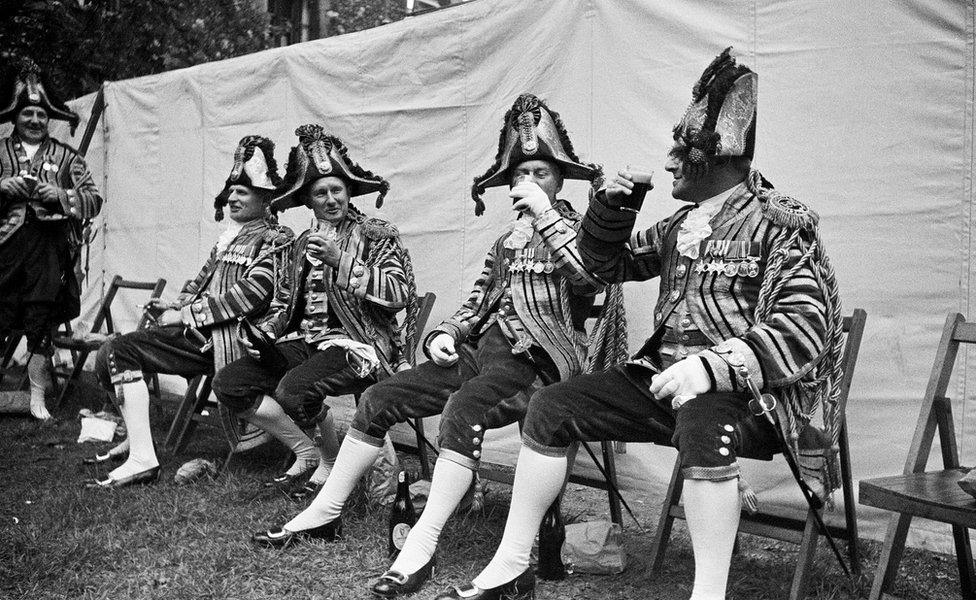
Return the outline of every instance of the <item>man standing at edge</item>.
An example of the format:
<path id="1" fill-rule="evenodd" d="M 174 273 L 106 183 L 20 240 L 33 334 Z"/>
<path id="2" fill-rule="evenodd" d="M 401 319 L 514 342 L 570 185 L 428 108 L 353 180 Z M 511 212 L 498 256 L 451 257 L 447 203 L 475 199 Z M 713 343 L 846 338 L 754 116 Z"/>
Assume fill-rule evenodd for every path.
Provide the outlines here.
<path id="1" fill-rule="evenodd" d="M 86 163 L 76 150 L 49 135 L 49 119 L 67 120 L 73 134 L 80 117 L 62 104 L 34 61 L 23 59 L 16 65 L 7 67 L 0 82 L 0 121 L 14 123 L 14 134 L 0 141 L 0 340 L 16 330 L 24 331 L 30 355 L 27 366 L 30 388 L 30 413 L 41 421 L 52 418 L 45 405 L 45 395 L 52 385 L 50 372 L 51 334 L 59 324 L 77 317 L 80 312 L 80 283 L 74 270 L 83 241 L 83 226 L 98 215 L 103 202 Z"/>
<path id="2" fill-rule="evenodd" d="M 736 62 L 727 49 L 707 68 L 693 90 L 693 102 L 674 131 L 674 142 L 666 168 L 674 176 L 673 197 L 691 204 L 647 230 L 631 236 L 639 203 L 628 202 L 633 186 L 631 174 L 623 171 L 588 207 L 579 241 L 580 252 L 595 274 L 608 281 L 640 281 L 660 276 L 660 295 L 655 312 L 653 333 L 631 363 L 543 389 L 530 402 L 515 478 L 511 508 L 500 545 L 490 564 L 468 585 L 447 590 L 437 599 L 533 598 L 528 562 L 532 541 L 544 513 L 559 491 L 567 469 L 566 449 L 575 441 L 617 440 L 677 445 L 685 479 L 684 504 L 696 565 L 692 600 L 723 599 L 740 511 L 738 454 L 756 455 L 810 448 L 822 456 L 806 473 L 820 475 L 807 483 L 821 494 L 836 488 L 832 461 L 823 459 L 836 436 L 841 324 L 836 284 L 819 238 L 816 214 L 798 201 L 781 195 L 751 166 L 755 136 L 757 74 Z M 742 369 L 754 383 L 778 397 L 775 412 L 789 446 L 784 449 L 773 426 L 751 401 Z M 810 414 L 822 408 L 827 437 L 809 423 Z"/>

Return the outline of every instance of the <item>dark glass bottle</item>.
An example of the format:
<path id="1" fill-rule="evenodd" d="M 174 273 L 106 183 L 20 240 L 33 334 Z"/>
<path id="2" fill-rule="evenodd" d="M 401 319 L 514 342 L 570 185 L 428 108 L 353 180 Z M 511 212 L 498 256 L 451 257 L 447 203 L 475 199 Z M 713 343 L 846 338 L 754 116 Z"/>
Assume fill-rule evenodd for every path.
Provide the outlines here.
<path id="1" fill-rule="evenodd" d="M 397 493 L 392 508 L 389 521 L 389 555 L 394 558 L 402 548 L 411 529 L 416 522 L 417 517 L 409 491 L 409 477 L 405 471 L 400 471 L 398 475 L 398 484 Z"/>
<path id="2" fill-rule="evenodd" d="M 549 508 L 543 518 L 539 531 L 539 538 L 538 549 L 539 559 L 536 573 L 539 578 L 546 580 L 563 580 L 566 576 L 566 571 L 561 559 L 561 548 L 565 539 L 565 527 L 561 516 L 559 499 L 557 499 Z"/>

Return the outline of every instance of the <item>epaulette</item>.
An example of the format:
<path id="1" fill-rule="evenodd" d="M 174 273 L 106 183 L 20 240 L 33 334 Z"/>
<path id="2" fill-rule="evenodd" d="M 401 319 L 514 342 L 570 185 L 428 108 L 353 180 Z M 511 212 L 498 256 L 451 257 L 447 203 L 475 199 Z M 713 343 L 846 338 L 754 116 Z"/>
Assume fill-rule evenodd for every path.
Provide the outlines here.
<path id="1" fill-rule="evenodd" d="M 293 230 L 286 226 L 278 224 L 269 224 L 269 225 L 264 234 L 264 242 L 278 246 L 292 242 L 296 238 Z"/>
<path id="2" fill-rule="evenodd" d="M 400 236 L 398 230 L 391 222 L 376 218 L 368 218 L 362 222 L 363 233 L 370 239 L 378 240 L 383 239 L 396 238 Z"/>
<path id="3" fill-rule="evenodd" d="M 763 215 L 774 223 L 782 227 L 790 229 L 797 229 L 812 230 L 816 228 L 819 222 L 819 216 L 815 211 L 799 200 L 779 193 L 774 189 L 764 189 L 759 196 L 761 203 Z"/>

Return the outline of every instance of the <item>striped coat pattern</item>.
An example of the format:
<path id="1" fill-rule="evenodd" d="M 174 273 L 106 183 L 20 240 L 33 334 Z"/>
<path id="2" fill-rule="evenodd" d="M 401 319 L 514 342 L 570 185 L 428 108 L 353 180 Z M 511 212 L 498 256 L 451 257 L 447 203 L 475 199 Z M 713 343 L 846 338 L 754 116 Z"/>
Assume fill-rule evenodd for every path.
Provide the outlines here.
<path id="1" fill-rule="evenodd" d="M 534 220 L 533 225 L 538 233 L 523 251 L 540 263 L 550 262 L 555 266 L 551 272 L 510 268 L 516 259 L 516 250 L 504 247 L 511 231 L 500 236 L 488 251 L 483 268 L 469 296 L 456 313 L 433 330 L 425 339 L 425 349 L 436 333 L 447 333 L 457 342 L 463 342 L 471 336 L 483 333 L 497 319 L 500 302 L 509 286 L 515 312 L 535 343 L 542 348 L 553 361 L 562 381 L 581 373 L 586 354 L 587 340 L 583 326 L 593 302 L 593 296 L 602 289 L 603 282 L 587 271 L 576 249 L 576 238 L 581 218 L 566 201 L 557 201 L 555 207 Z"/>
<path id="2" fill-rule="evenodd" d="M 321 265 L 326 286 L 327 301 L 351 339 L 374 347 L 381 364 L 380 377 L 387 376 L 404 366 L 406 358 L 400 337 L 396 314 L 410 303 L 413 294 L 408 277 L 405 253 L 396 227 L 381 219 L 368 218 L 351 208 L 346 219 L 337 229 L 337 240 L 342 254 L 337 269 L 325 264 Z M 257 326 L 275 340 L 298 330 L 305 313 L 305 284 L 311 265 L 305 256 L 310 230 L 302 233 L 292 247 L 290 265 L 287 275 L 279 280 L 271 308 Z"/>
<path id="3" fill-rule="evenodd" d="M 698 259 L 680 255 L 675 245 L 680 224 L 693 206 L 684 207 L 651 228 L 632 235 L 636 214 L 609 207 L 603 194 L 599 194 L 586 213 L 579 242 L 582 257 L 598 276 L 612 282 L 641 281 L 660 276 L 660 292 L 654 314 L 653 333 L 637 356 L 653 354 L 667 319 L 684 298 L 695 325 L 719 348 L 724 344 L 743 355 L 750 372 L 762 387 L 782 388 L 804 380 L 824 356 L 828 326 L 825 299 L 808 262 L 792 272 L 804 253 L 802 238 L 787 249 L 782 273 L 790 273 L 777 298 L 769 317 L 758 323 L 755 318 L 767 264 L 784 227 L 767 217 L 763 202 L 744 184 L 735 190 L 711 221 L 712 234 L 701 243 Z M 705 357 L 717 377 L 717 391 L 741 391 L 741 383 L 728 375 L 729 367 L 717 354 Z M 737 263 L 755 264 L 758 268 L 724 272 L 708 265 Z M 794 407 L 806 411 L 810 407 Z"/>
<path id="4" fill-rule="evenodd" d="M 81 245 L 83 224 L 97 216 L 103 203 L 92 175 L 82 157 L 73 148 L 50 137 L 42 143 L 31 160 L 27 157 L 19 137 L 15 134 L 0 141 L 0 179 L 15 176 L 33 176 L 40 183 L 49 183 L 61 189 L 59 195 L 60 211 L 47 210 L 40 202 L 31 202 L 39 220 L 69 220 L 71 240 L 74 246 Z M 27 201 L 0 197 L 0 244 L 4 243 L 25 221 Z"/>
<path id="5" fill-rule="evenodd" d="M 240 318 L 264 313 L 270 305 L 277 280 L 284 278 L 287 268 L 288 252 L 295 236 L 290 229 L 261 219 L 246 223 L 224 252 L 218 252 L 216 245 L 196 277 L 187 283 L 178 298 L 184 323 L 193 323 L 195 327 L 210 334 L 214 350 L 215 370 L 219 370 L 227 363 L 247 355 L 237 336 L 237 325 Z"/>

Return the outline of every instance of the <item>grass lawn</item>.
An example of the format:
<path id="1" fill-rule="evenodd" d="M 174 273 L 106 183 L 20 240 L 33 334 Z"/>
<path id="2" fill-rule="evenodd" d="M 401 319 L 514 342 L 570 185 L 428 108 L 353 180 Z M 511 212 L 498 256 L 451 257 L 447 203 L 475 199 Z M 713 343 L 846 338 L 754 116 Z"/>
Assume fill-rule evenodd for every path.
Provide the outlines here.
<path id="1" fill-rule="evenodd" d="M 178 455 L 162 453 L 163 477 L 156 485 L 111 491 L 84 489 L 81 482 L 95 474 L 79 462 L 98 448 L 91 444 L 75 444 L 80 426 L 75 414 L 84 406 L 97 410 L 101 403 L 91 386 L 76 385 L 52 425 L 40 425 L 24 417 L 0 417 L 0 598 L 38 600 L 52 598 L 350 599 L 371 598 L 366 585 L 386 569 L 386 509 L 372 509 L 359 497 L 347 507 L 342 542 L 298 544 L 283 552 L 255 547 L 247 540 L 253 531 L 281 523 L 301 509 L 278 492 L 262 488 L 259 483 L 280 468 L 286 453 L 281 447 L 263 447 L 235 460 L 229 474 L 180 488 L 171 480 L 180 463 L 199 456 L 216 458 L 224 447 L 219 432 L 202 426 L 185 452 Z M 631 521 L 625 530 L 628 569 L 618 576 L 573 575 L 561 583 L 539 582 L 537 597 L 542 600 L 654 598 L 664 600 L 687 600 L 693 576 L 693 560 L 686 528 L 679 520 L 663 573 L 653 576 L 647 568 L 651 531 L 639 531 Z M 448 585 L 468 581 L 489 559 L 501 535 L 510 497 L 510 487 L 491 483 L 484 512 L 450 521 L 442 536 L 434 578 L 415 598 L 429 599 Z M 786 598 L 797 547 L 743 535 L 739 553 L 733 560 L 729 598 L 757 600 Z M 902 565 L 896 592 L 905 599 L 959 598 L 958 578 L 954 558 L 910 549 Z M 809 597 L 824 600 L 866 597 L 880 544 L 865 542 L 865 573 L 851 590 L 826 545 L 822 542 Z M 572 486 L 563 510 L 570 519 L 598 518 L 606 513 L 604 492 Z M 152 409 L 156 439 L 162 441 L 176 404 L 165 401 Z M 633 503 L 643 524 L 656 524 L 655 498 Z M 417 464 L 412 457 L 405 459 L 408 469 L 416 471 Z"/>

